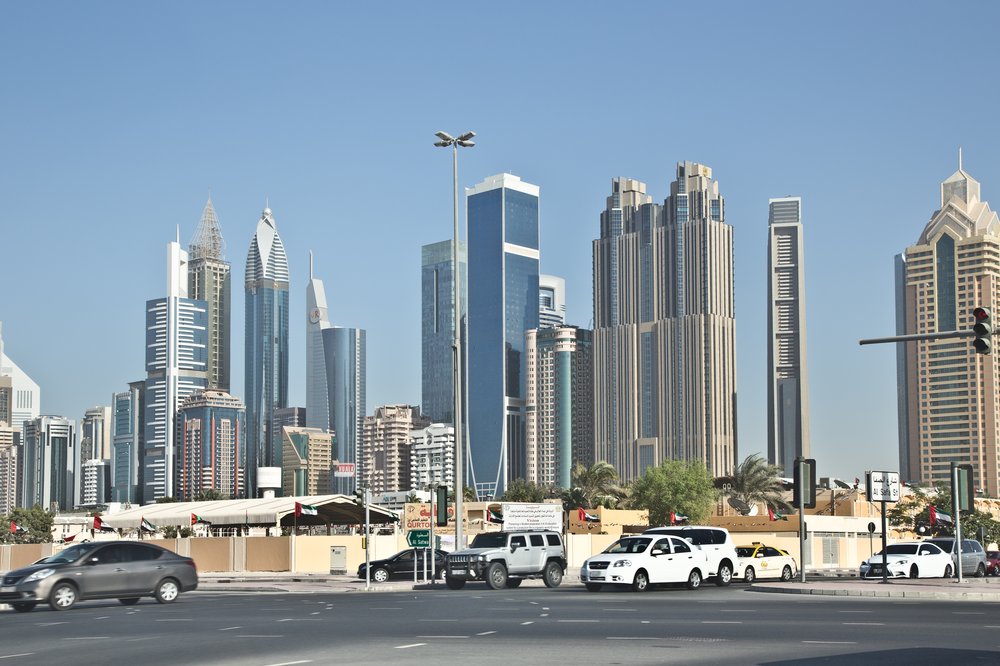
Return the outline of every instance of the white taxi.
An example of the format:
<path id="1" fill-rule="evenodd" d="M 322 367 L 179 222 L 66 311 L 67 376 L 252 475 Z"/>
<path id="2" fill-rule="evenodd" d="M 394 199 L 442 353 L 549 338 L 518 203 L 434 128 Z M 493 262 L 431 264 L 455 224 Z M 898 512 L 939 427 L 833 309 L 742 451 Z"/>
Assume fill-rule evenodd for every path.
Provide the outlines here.
<path id="1" fill-rule="evenodd" d="M 797 571 L 797 566 L 794 558 L 785 551 L 756 542 L 748 546 L 740 546 L 736 547 L 738 562 L 734 575 L 738 578 L 742 578 L 746 583 L 751 583 L 758 579 L 770 578 L 788 581 L 794 577 Z"/>
<path id="2" fill-rule="evenodd" d="M 580 578 L 589 592 L 597 592 L 604 586 L 630 586 L 635 592 L 642 592 L 652 585 L 664 583 L 686 583 L 689 589 L 698 589 L 708 571 L 707 555 L 702 549 L 679 537 L 660 535 L 623 536 L 599 554 L 587 559 L 581 569 Z"/>

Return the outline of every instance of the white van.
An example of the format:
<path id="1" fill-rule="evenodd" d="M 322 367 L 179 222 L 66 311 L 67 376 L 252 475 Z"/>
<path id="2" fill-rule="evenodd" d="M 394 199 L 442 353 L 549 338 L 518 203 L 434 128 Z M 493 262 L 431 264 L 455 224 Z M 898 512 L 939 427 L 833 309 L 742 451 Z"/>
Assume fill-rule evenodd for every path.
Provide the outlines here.
<path id="1" fill-rule="evenodd" d="M 708 576 L 713 577 L 716 585 L 721 587 L 730 586 L 738 558 L 735 545 L 726 528 L 705 526 L 666 526 L 648 529 L 643 533 L 648 535 L 661 534 L 681 537 L 700 547 L 707 555 Z"/>

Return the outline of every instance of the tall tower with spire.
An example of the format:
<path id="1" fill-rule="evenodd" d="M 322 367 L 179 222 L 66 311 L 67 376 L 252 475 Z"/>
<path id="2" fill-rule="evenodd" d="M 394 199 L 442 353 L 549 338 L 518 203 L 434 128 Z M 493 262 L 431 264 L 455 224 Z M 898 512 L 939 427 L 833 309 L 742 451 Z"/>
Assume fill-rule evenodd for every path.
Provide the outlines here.
<path id="1" fill-rule="evenodd" d="M 257 224 L 247 257 L 245 280 L 245 370 L 247 457 L 247 485 L 249 497 L 256 497 L 256 472 L 258 467 L 282 467 L 282 434 L 275 425 L 275 410 L 287 407 L 289 367 L 289 275 L 287 257 L 270 208 L 265 208 Z"/>
<path id="2" fill-rule="evenodd" d="M 231 299 L 230 264 L 224 260 L 225 247 L 219 222 L 210 197 L 205 206 L 198 229 L 189 247 L 190 259 L 188 265 L 189 294 L 191 298 L 205 301 L 208 305 L 208 388 L 229 392 L 231 379 Z"/>
<path id="3" fill-rule="evenodd" d="M 323 341 L 323 329 L 330 328 L 327 304 L 323 282 L 314 276 L 313 263 L 313 255 L 310 251 L 309 260 L 309 281 L 306 296 L 306 426 L 326 430 L 331 429 L 327 372 Z"/>
<path id="4" fill-rule="evenodd" d="M 1000 357 L 976 354 L 968 339 L 939 339 L 901 343 L 897 345 L 900 469 L 905 481 L 928 483 L 949 482 L 951 462 L 972 463 L 975 487 L 992 497 L 1000 491 L 1000 409 L 996 400 L 996 388 L 1000 375 Z M 943 332 L 972 327 L 972 311 L 980 306 L 997 311 L 1000 306 L 1000 218 L 980 196 L 980 184 L 963 169 L 960 150 L 958 170 L 940 184 L 940 208 L 933 213 L 915 244 L 896 257 L 897 331 L 902 334 Z"/>

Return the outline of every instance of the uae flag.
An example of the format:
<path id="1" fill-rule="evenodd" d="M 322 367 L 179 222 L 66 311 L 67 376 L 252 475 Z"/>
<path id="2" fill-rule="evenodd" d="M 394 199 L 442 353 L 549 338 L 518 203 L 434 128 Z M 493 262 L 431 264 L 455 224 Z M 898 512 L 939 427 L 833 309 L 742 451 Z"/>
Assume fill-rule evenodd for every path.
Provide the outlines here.
<path id="1" fill-rule="evenodd" d="M 191 525 L 195 525 L 200 523 L 203 524 L 211 525 L 210 521 L 204 519 L 196 514 L 192 513 L 191 516 Z"/>
<path id="2" fill-rule="evenodd" d="M 768 510 L 768 516 L 770 521 L 774 521 L 783 520 L 788 521 L 786 516 L 775 511 L 769 505 Z"/>
<path id="3" fill-rule="evenodd" d="M 140 530 L 147 532 L 155 532 L 157 531 L 155 526 L 143 517 L 140 523 Z"/>
<path id="4" fill-rule="evenodd" d="M 65 543 L 69 543 L 73 541 L 77 535 L 73 534 L 74 535 L 70 535 L 63 538 L 63 542 Z"/>
<path id="5" fill-rule="evenodd" d="M 578 520 L 586 522 L 599 522 L 600 520 L 599 516 L 594 515 L 590 514 L 584 509 L 581 506 L 578 510 Z"/>
<path id="6" fill-rule="evenodd" d="M 672 512 L 670 514 L 670 524 L 675 525 L 683 522 L 687 522 L 689 519 L 686 515 L 678 513 Z"/>
<path id="7" fill-rule="evenodd" d="M 100 516 L 94 516 L 93 523 L 93 529 L 101 531 L 114 531 L 114 528 L 104 524 Z"/>
<path id="8" fill-rule="evenodd" d="M 932 527 L 940 523 L 952 523 L 952 517 L 948 514 L 937 511 L 935 505 L 929 505 L 928 509 L 929 517 L 929 522 Z"/>
<path id="9" fill-rule="evenodd" d="M 298 517 L 303 515 L 314 516 L 318 515 L 318 511 L 315 506 L 307 505 L 296 502 L 295 505 L 295 516 Z"/>
<path id="10" fill-rule="evenodd" d="M 26 533 L 28 530 L 15 522 L 16 521 L 11 521 L 10 526 L 10 534 Z"/>
<path id="11" fill-rule="evenodd" d="M 503 516 L 501 512 L 490 509 L 488 509 L 486 518 L 488 523 L 503 523 Z"/>

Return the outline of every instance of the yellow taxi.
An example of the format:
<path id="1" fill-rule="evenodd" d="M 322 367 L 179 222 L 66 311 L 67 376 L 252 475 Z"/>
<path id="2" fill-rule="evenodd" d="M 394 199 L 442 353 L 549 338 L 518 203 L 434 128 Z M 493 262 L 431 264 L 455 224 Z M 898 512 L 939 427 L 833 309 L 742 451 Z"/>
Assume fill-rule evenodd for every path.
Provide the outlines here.
<path id="1" fill-rule="evenodd" d="M 757 542 L 747 546 L 738 546 L 736 549 L 738 560 L 734 573 L 734 577 L 743 579 L 746 583 L 751 583 L 758 579 L 772 578 L 787 581 L 792 579 L 798 570 L 794 558 L 785 551 Z"/>

